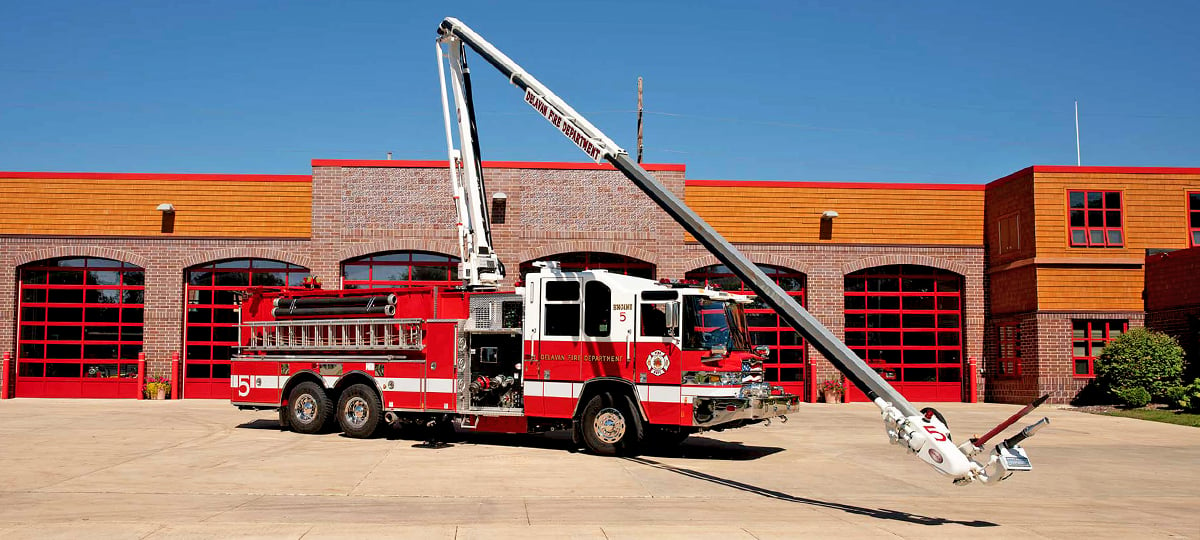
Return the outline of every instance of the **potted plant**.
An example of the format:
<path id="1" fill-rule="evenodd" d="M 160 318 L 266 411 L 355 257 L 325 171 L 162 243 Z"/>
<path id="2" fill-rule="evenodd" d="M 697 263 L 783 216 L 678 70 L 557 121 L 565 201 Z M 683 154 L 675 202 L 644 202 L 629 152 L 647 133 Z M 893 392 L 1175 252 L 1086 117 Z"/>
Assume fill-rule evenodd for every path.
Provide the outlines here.
<path id="1" fill-rule="evenodd" d="M 839 379 L 824 380 L 819 386 L 820 391 L 823 395 L 826 403 L 841 403 L 845 390 L 844 383 Z"/>
<path id="2" fill-rule="evenodd" d="M 146 382 L 144 391 L 147 398 L 152 399 L 162 400 L 166 399 L 168 393 L 170 388 L 170 381 L 169 377 L 151 377 Z"/>

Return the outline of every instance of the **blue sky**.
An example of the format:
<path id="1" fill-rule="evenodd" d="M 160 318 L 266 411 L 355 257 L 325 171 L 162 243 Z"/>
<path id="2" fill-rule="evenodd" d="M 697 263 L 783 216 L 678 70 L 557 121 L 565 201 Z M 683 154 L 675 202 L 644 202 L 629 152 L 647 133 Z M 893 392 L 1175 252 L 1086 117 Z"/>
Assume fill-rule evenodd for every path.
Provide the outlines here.
<path id="1" fill-rule="evenodd" d="M 982 183 L 1032 164 L 1075 164 L 1073 100 L 1079 99 L 1084 165 L 1200 166 L 1200 35 L 1194 28 L 1200 9 L 1198 2 L 772 2 L 361 2 L 244 1 L 171 2 L 6 2 L 0 44 L 0 170 L 307 174 L 312 158 L 381 159 L 390 150 L 396 159 L 444 159 L 434 44 L 435 26 L 445 15 L 461 18 L 563 97 L 631 153 L 635 150 L 636 78 L 646 80 L 646 162 L 686 163 L 689 178 Z M 520 93 L 479 60 L 472 64 L 485 160 L 586 161 L 586 157 L 523 103 Z"/>

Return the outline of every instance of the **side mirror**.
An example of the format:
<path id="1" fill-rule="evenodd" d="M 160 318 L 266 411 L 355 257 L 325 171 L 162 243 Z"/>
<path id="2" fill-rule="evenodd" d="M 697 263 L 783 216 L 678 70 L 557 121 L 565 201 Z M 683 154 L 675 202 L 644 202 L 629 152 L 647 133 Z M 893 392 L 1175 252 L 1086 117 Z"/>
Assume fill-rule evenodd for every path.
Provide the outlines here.
<path id="1" fill-rule="evenodd" d="M 667 304 L 662 304 L 665 310 L 665 322 L 667 329 L 667 333 L 672 336 L 676 335 L 680 321 L 679 304 L 675 303 L 665 303 Z"/>

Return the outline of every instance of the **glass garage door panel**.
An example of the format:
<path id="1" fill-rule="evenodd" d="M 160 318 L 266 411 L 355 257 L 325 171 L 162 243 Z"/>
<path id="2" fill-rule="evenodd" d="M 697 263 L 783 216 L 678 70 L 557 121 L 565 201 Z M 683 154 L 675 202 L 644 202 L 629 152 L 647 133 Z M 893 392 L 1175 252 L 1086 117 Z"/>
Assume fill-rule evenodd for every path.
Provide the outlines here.
<path id="1" fill-rule="evenodd" d="M 845 343 L 911 401 L 961 401 L 963 384 L 962 301 L 962 277 L 951 272 L 923 266 L 895 265 L 867 269 L 845 276 Z M 865 399 L 855 388 L 850 394 L 852 398 Z"/>
<path id="2" fill-rule="evenodd" d="M 459 257 L 432 252 L 414 251 L 396 251 L 398 252 L 378 253 L 346 261 L 342 265 L 342 281 L 344 289 L 391 288 L 421 286 L 453 287 L 462 285 L 458 273 Z"/>
<path id="3" fill-rule="evenodd" d="M 299 286 L 309 274 L 308 269 L 283 262 L 263 259 L 241 259 L 205 264 L 185 271 L 185 293 L 187 305 L 184 340 L 183 397 L 225 399 L 230 398 L 230 358 L 238 342 L 236 302 L 236 294 L 251 286 Z"/>
<path id="4" fill-rule="evenodd" d="M 609 253 L 595 252 L 571 252 L 541 258 L 536 261 L 527 261 L 522 263 L 519 270 L 522 277 L 529 273 L 539 270 L 532 263 L 547 260 L 559 262 L 562 271 L 606 270 L 612 273 L 628 275 L 650 279 L 654 279 L 656 272 L 656 268 L 654 264 L 631 257 Z"/>
<path id="5" fill-rule="evenodd" d="M 32 263 L 19 269 L 17 367 L 17 397 L 137 398 L 139 390 L 137 383 L 137 359 L 143 345 L 144 272 L 140 267 L 114 260 L 98 258 L 63 258 Z"/>

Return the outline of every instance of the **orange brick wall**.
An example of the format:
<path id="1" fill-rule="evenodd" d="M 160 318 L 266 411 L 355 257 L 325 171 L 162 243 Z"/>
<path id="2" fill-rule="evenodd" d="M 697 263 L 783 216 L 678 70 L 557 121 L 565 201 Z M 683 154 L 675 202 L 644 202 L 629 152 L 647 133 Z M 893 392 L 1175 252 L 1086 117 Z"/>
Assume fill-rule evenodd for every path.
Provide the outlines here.
<path id="1" fill-rule="evenodd" d="M 310 235 L 311 203 L 311 182 L 308 176 L 200 175 L 154 175 L 42 173 L 0 173 L 0 235 L 143 236 L 278 238 L 304 238 Z M 155 209 L 164 202 L 175 206 L 173 233 L 163 233 L 163 213 Z"/>
<path id="2" fill-rule="evenodd" d="M 685 202 L 731 242 L 758 242 L 982 246 L 983 239 L 984 193 L 981 186 L 945 185 L 915 187 L 897 184 L 877 186 L 790 182 L 688 181 Z M 821 214 L 829 209 L 839 214 L 831 223 L 822 224 Z"/>

